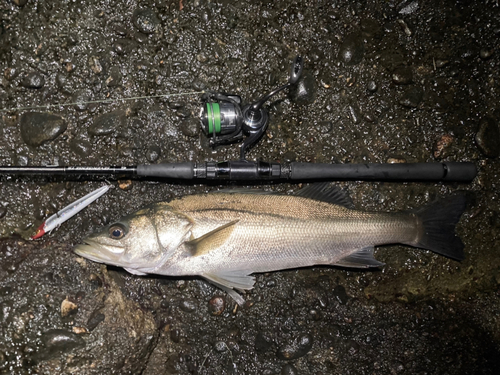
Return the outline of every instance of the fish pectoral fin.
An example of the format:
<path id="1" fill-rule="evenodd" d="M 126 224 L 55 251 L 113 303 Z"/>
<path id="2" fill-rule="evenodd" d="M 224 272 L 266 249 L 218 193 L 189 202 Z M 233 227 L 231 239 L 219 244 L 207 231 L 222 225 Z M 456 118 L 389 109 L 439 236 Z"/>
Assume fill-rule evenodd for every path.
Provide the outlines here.
<path id="1" fill-rule="evenodd" d="M 336 265 L 346 267 L 357 268 L 361 268 L 380 267 L 385 265 L 385 263 L 380 262 L 375 259 L 373 254 L 374 250 L 374 246 L 368 246 L 358 250 L 334 263 Z"/>
<path id="2" fill-rule="evenodd" d="M 140 271 L 130 268 L 124 268 L 126 271 L 132 274 L 142 276 L 147 275 L 147 273 L 144 273 Z"/>
<path id="3" fill-rule="evenodd" d="M 249 276 L 248 271 L 244 270 L 234 270 L 236 271 L 231 271 L 215 273 L 206 273 L 202 275 L 206 279 L 213 284 L 223 290 L 235 300 L 239 305 L 243 305 L 246 301 L 233 289 L 244 290 L 248 290 L 253 288 L 255 281 L 255 277 Z"/>
<path id="4" fill-rule="evenodd" d="M 240 220 L 234 220 L 215 229 L 207 233 L 200 237 L 191 240 L 185 243 L 185 244 L 190 250 L 192 256 L 197 256 L 205 254 L 209 252 L 214 249 L 216 249 L 223 245 L 229 237 L 234 229 L 234 225 Z"/>

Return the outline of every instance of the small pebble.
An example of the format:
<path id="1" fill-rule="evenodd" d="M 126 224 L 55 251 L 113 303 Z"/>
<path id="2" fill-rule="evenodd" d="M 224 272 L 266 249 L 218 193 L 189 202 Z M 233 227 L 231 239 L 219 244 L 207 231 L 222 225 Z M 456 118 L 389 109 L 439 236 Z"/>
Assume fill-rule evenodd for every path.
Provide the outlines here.
<path id="1" fill-rule="evenodd" d="M 372 80 L 373 81 L 368 82 L 367 86 L 367 90 L 371 92 L 376 92 L 378 88 L 378 87 L 376 82 Z"/>
<path id="2" fill-rule="evenodd" d="M 75 314 L 78 309 L 78 305 L 77 305 L 71 301 L 67 298 L 61 302 L 61 315 L 63 318 L 71 314 Z"/>
<path id="3" fill-rule="evenodd" d="M 283 346 L 279 349 L 277 355 L 279 359 L 290 360 L 296 359 L 301 357 L 307 354 L 311 350 L 313 343 L 313 337 L 309 334 L 302 334 L 296 338 L 290 343 Z"/>
<path id="4" fill-rule="evenodd" d="M 185 135 L 189 137 L 197 137 L 200 131 L 200 121 L 196 118 L 189 118 L 184 120 L 183 120 L 180 125 L 181 132 Z"/>
<path id="5" fill-rule="evenodd" d="M 433 149 L 434 151 L 434 156 L 435 158 L 439 158 L 443 157 L 446 150 L 450 147 L 454 140 L 453 136 L 449 134 L 444 134 L 446 135 L 441 136 L 436 142 Z"/>
<path id="6" fill-rule="evenodd" d="M 268 334 L 264 332 L 259 332 L 256 337 L 255 340 L 255 349 L 259 352 L 265 352 L 269 350 L 272 347 L 273 343 L 272 337 Z"/>
<path id="7" fill-rule="evenodd" d="M 4 218 L 6 216 L 7 212 L 7 208 L 2 206 L 0 206 L 0 219 Z"/>
<path id="8" fill-rule="evenodd" d="M 41 339 L 46 348 L 46 352 L 42 355 L 43 359 L 47 359 L 58 353 L 63 353 L 68 352 L 75 348 L 85 346 L 85 341 L 80 337 L 74 333 L 61 329 L 52 329 L 42 334 Z"/>
<path id="9" fill-rule="evenodd" d="M 118 183 L 119 188 L 122 190 L 127 191 L 133 188 L 133 184 L 132 180 L 119 180 Z"/>
<path id="10" fill-rule="evenodd" d="M 362 38 L 359 33 L 354 33 L 345 37 L 345 38 L 339 50 L 339 59 L 346 65 L 356 65 L 360 63 L 364 57 L 365 51 L 364 43 Z"/>
<path id="11" fill-rule="evenodd" d="M 21 137 L 27 145 L 37 147 L 45 143 L 52 141 L 67 130 L 67 124 L 65 119 L 59 116 L 47 113 L 31 112 L 21 114 L 20 121 Z"/>
<path id="12" fill-rule="evenodd" d="M 19 75 L 19 69 L 18 69 L 14 67 L 9 67 L 4 70 L 4 76 L 7 80 L 11 80 L 15 78 Z"/>
<path id="13" fill-rule="evenodd" d="M 108 135 L 125 128 L 126 122 L 126 116 L 125 111 L 121 110 L 117 110 L 98 116 L 94 121 L 94 123 L 90 126 L 88 131 L 90 135 L 97 136 Z"/>
<path id="14" fill-rule="evenodd" d="M 83 158 L 87 158 L 90 154 L 92 149 L 92 147 L 91 143 L 84 139 L 73 139 L 69 142 L 70 150 L 72 151 L 76 154 Z"/>
<path id="15" fill-rule="evenodd" d="M 298 370 L 292 364 L 288 363 L 282 367 L 280 374 L 283 375 L 298 375 Z"/>
<path id="16" fill-rule="evenodd" d="M 90 332 L 84 327 L 80 327 L 74 326 L 72 329 L 72 331 L 76 334 L 85 334 Z"/>
<path id="17" fill-rule="evenodd" d="M 78 111 L 84 111 L 88 108 L 88 103 L 87 103 L 90 99 L 92 95 L 92 93 L 89 89 L 85 89 L 83 90 L 79 90 L 75 91 L 73 95 L 71 100 L 75 103 L 74 108 Z"/>
<path id="18" fill-rule="evenodd" d="M 109 74 L 107 79 L 106 80 L 106 85 L 109 87 L 116 87 L 121 85 L 122 81 L 122 75 L 119 68 L 117 67 L 111 67 L 109 71 Z"/>
<path id="19" fill-rule="evenodd" d="M 45 84 L 45 79 L 43 75 L 41 73 L 37 72 L 32 72 L 28 74 L 27 74 L 20 82 L 23 87 L 28 88 L 38 89 L 42 88 Z"/>
<path id="20" fill-rule="evenodd" d="M 315 101 L 316 97 L 316 92 L 317 88 L 316 84 L 315 79 L 311 72 L 305 71 L 302 75 L 297 84 L 291 86 L 289 94 L 293 102 L 299 105 L 307 105 L 311 104 Z"/>
<path id="21" fill-rule="evenodd" d="M 152 146 L 149 146 L 146 153 L 146 157 L 149 162 L 152 163 L 156 162 L 159 158 L 161 154 L 161 150 L 159 146 L 155 145 L 150 145 Z"/>
<path id="22" fill-rule="evenodd" d="M 219 316 L 224 312 L 225 308 L 225 302 L 224 298 L 219 296 L 215 296 L 209 301 L 208 305 L 208 309 L 211 314 L 215 316 Z"/>
<path id="23" fill-rule="evenodd" d="M 221 341 L 217 341 L 214 346 L 214 348 L 217 352 L 221 353 L 227 351 L 228 349 L 228 348 L 225 342 Z"/>
<path id="24" fill-rule="evenodd" d="M 419 105 L 423 98 L 424 93 L 422 88 L 417 86 L 412 86 L 405 91 L 399 102 L 402 106 L 410 108 L 415 108 Z"/>
<path id="25" fill-rule="evenodd" d="M 154 11 L 150 9 L 144 8 L 146 9 L 136 9 L 133 14 L 132 19 L 133 24 L 139 31 L 145 34 L 150 34 L 154 32 L 160 25 L 160 21 Z"/>
<path id="26" fill-rule="evenodd" d="M 92 71 L 96 74 L 98 74 L 102 72 L 103 70 L 103 68 L 99 59 L 97 56 L 91 56 L 88 61 L 88 63 Z"/>
<path id="27" fill-rule="evenodd" d="M 493 49 L 483 48 L 481 48 L 480 53 L 480 58 L 484 60 L 486 60 L 490 58 L 493 54 Z"/>
<path id="28" fill-rule="evenodd" d="M 348 302 L 349 298 L 344 287 L 342 285 L 338 285 L 333 289 L 332 294 L 338 302 L 342 304 L 346 304 Z"/>
<path id="29" fill-rule="evenodd" d="M 89 331 L 93 331 L 99 324 L 105 320 L 105 315 L 98 310 L 95 310 L 90 316 L 87 322 L 87 328 Z"/>
<path id="30" fill-rule="evenodd" d="M 500 156 L 500 132 L 498 120 L 495 120 L 491 118 L 484 118 L 480 121 L 478 133 L 476 133 L 475 140 L 478 147 L 483 154 L 488 157 L 493 158 Z"/>
<path id="31" fill-rule="evenodd" d="M 392 75 L 392 80 L 395 84 L 402 85 L 408 84 L 412 82 L 413 77 L 411 68 L 410 67 L 400 66 L 395 69 Z"/>
<path id="32" fill-rule="evenodd" d="M 192 299 L 184 299 L 180 304 L 180 309 L 185 312 L 190 313 L 196 311 L 196 310 L 198 306 L 196 301 Z"/>

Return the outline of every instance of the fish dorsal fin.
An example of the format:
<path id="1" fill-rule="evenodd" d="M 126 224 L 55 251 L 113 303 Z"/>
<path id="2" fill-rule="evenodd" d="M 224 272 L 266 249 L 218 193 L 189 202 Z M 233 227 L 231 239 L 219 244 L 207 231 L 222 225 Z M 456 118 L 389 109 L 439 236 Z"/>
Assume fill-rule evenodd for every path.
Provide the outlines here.
<path id="1" fill-rule="evenodd" d="M 126 271 L 134 275 L 136 275 L 143 276 L 148 274 L 131 268 L 124 268 Z"/>
<path id="2" fill-rule="evenodd" d="M 350 209 L 354 208 L 353 202 L 347 194 L 343 190 L 336 186 L 330 186 L 330 183 L 326 182 L 327 183 L 317 183 L 311 184 L 298 191 L 295 195 L 300 197 L 312 199 L 328 203 L 339 205 Z"/>
<path id="3" fill-rule="evenodd" d="M 380 267 L 385 265 L 384 263 L 377 261 L 374 257 L 374 246 L 369 246 L 358 250 L 334 263 L 336 265 L 344 267 L 361 268 Z"/>
<path id="4" fill-rule="evenodd" d="M 191 256 L 199 256 L 207 253 L 214 249 L 216 249 L 223 245 L 229 237 L 234 229 L 234 225 L 240 220 L 234 220 L 215 229 L 199 237 L 186 242 L 186 246 L 191 249 Z"/>

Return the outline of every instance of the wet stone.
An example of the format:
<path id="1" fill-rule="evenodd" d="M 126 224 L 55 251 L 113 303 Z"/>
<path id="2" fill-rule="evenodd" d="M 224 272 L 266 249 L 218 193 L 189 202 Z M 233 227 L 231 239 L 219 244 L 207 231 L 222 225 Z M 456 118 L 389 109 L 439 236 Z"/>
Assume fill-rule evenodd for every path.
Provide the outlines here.
<path id="1" fill-rule="evenodd" d="M 500 156 L 500 132 L 499 125 L 494 119 L 490 118 L 484 118 L 480 121 L 478 133 L 476 133 L 475 140 L 478 147 L 483 154 L 488 157 L 493 158 Z"/>
<path id="2" fill-rule="evenodd" d="M 45 345 L 46 351 L 41 353 L 41 359 L 47 359 L 58 353 L 63 353 L 68 352 L 76 348 L 85 346 L 85 341 L 75 333 L 60 329 L 52 329 L 42 334 L 41 339 L 44 345 Z"/>
<path id="3" fill-rule="evenodd" d="M 98 310 L 95 310 L 88 319 L 86 328 L 90 331 L 94 330 L 99 324 L 105 320 L 105 315 Z"/>
<path id="4" fill-rule="evenodd" d="M 20 121 L 21 136 L 25 143 L 30 146 L 36 147 L 55 139 L 67 129 L 67 125 L 65 119 L 59 116 L 47 113 L 29 112 L 30 113 L 25 113 L 21 116 Z"/>
<path id="5" fill-rule="evenodd" d="M 413 77 L 411 68 L 409 67 L 400 66 L 395 69 L 392 75 L 392 80 L 395 84 L 402 85 L 408 84 L 412 82 Z"/>
<path id="6" fill-rule="evenodd" d="M 180 126 L 181 132 L 185 135 L 189 137 L 195 137 L 199 135 L 200 129 L 200 121 L 196 118 L 189 118 L 181 122 Z"/>
<path id="7" fill-rule="evenodd" d="M 281 370 L 280 375 L 297 375 L 299 374 L 297 369 L 291 364 L 287 364 L 283 366 Z"/>
<path id="8" fill-rule="evenodd" d="M 255 349 L 259 352 L 265 352 L 269 350 L 272 346 L 273 345 L 273 341 L 271 336 L 264 332 L 259 332 L 256 337 L 255 340 Z"/>
<path id="9" fill-rule="evenodd" d="M 106 80 L 106 85 L 109 87 L 113 87 L 120 86 L 122 82 L 122 75 L 119 68 L 117 67 L 111 67 L 109 71 L 109 75 L 107 79 Z"/>
<path id="10" fill-rule="evenodd" d="M 146 157 L 149 162 L 152 163 L 156 162 L 159 158 L 161 154 L 161 150 L 159 146 L 155 145 L 151 145 L 153 146 L 149 146 L 146 153 Z"/>
<path id="11" fill-rule="evenodd" d="M 37 72 L 32 72 L 28 74 L 27 74 L 20 82 L 23 87 L 28 88 L 38 89 L 43 87 L 45 84 L 45 79 L 43 75 L 41 73 Z"/>
<path id="12" fill-rule="evenodd" d="M 323 134 L 327 134 L 331 132 L 333 128 L 333 125 L 331 121 L 324 121 L 319 123 L 317 128 L 319 132 Z"/>
<path id="13" fill-rule="evenodd" d="M 368 82 L 367 86 L 367 90 L 371 92 L 376 92 L 378 88 L 378 87 L 376 82 L 372 80 L 373 81 Z"/>
<path id="14" fill-rule="evenodd" d="M 69 144 L 72 151 L 79 156 L 83 158 L 88 157 L 92 149 L 92 145 L 87 140 L 81 139 L 72 139 Z"/>
<path id="15" fill-rule="evenodd" d="M 120 129 L 125 128 L 126 122 L 126 116 L 125 111 L 121 110 L 117 110 L 98 116 L 94 121 L 93 125 L 91 125 L 88 131 L 90 135 L 97 136 L 108 135 L 113 133 Z"/>
<path id="16" fill-rule="evenodd" d="M 305 355 L 309 352 L 312 347 L 313 343 L 313 337 L 309 334 L 302 334 L 294 339 L 292 342 L 281 347 L 279 349 L 277 354 L 278 358 L 286 360 L 291 360 L 299 358 Z"/>
<path id="17" fill-rule="evenodd" d="M 354 33 L 347 36 L 340 47 L 339 52 L 339 59 L 346 65 L 355 65 L 360 63 L 364 57 L 365 49 L 362 37 L 359 33 Z"/>
<path id="18" fill-rule="evenodd" d="M 219 316 L 224 312 L 225 306 L 225 301 L 223 297 L 219 296 L 215 296 L 209 301 L 208 305 L 208 309 L 211 314 L 215 316 Z"/>
<path id="19" fill-rule="evenodd" d="M 415 108 L 419 105 L 423 98 L 424 93 L 422 88 L 417 86 L 413 86 L 413 87 L 408 88 L 404 93 L 399 102 L 402 106 L 410 108 Z"/>
<path id="20" fill-rule="evenodd" d="M 484 60 L 486 60 L 490 58 L 493 54 L 493 49 L 483 48 L 481 48 L 480 53 L 480 58 Z"/>
<path id="21" fill-rule="evenodd" d="M 332 293 L 333 297 L 340 303 L 342 304 L 346 304 L 348 302 L 349 298 L 344 287 L 342 285 L 338 285 L 333 289 Z"/>
<path id="22" fill-rule="evenodd" d="M 0 206 L 0 219 L 4 218 L 6 216 L 7 212 L 7 208 L 2 206 Z"/>
<path id="23" fill-rule="evenodd" d="M 141 32 L 145 34 L 150 34 L 154 32 L 156 28 L 160 26 L 160 21 L 154 11 L 150 9 L 147 8 L 143 9 L 136 9 L 133 14 L 132 21 L 135 27 Z"/>
<path id="24" fill-rule="evenodd" d="M 180 304 L 180 309 L 185 312 L 190 313 L 196 311 L 196 310 L 198 306 L 196 301 L 191 299 L 184 299 Z"/>
<path id="25" fill-rule="evenodd" d="M 61 316 L 64 317 L 77 313 L 78 307 L 75 303 L 71 301 L 66 298 L 61 304 Z"/>
<path id="26" fill-rule="evenodd" d="M 316 97 L 316 84 L 315 79 L 311 72 L 304 72 L 298 82 L 290 88 L 290 96 L 293 102 L 299 105 L 307 105 L 311 104 L 315 101 Z"/>
<path id="27" fill-rule="evenodd" d="M 87 102 L 91 99 L 92 93 L 89 89 L 85 89 L 83 90 L 77 90 L 73 95 L 71 100 L 75 103 L 74 108 L 78 111 L 85 111 L 88 106 Z"/>

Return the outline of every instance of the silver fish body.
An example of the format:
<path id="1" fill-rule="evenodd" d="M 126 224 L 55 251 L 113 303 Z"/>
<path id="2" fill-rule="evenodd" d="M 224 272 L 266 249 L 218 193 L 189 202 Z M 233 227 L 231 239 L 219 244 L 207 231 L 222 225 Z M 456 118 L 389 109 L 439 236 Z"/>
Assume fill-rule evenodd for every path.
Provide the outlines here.
<path id="1" fill-rule="evenodd" d="M 324 189 L 324 185 L 311 185 L 296 196 L 270 194 L 218 193 L 188 196 L 165 203 L 154 204 L 106 227 L 102 231 L 87 238 L 84 245 L 79 245 L 74 249 L 77 254 L 92 260 L 122 267 L 135 274 L 155 274 L 175 276 L 196 275 L 204 277 L 231 294 L 240 303 L 244 302 L 234 290 L 252 289 L 255 280 L 250 274 L 316 265 L 333 265 L 362 268 L 383 266 L 373 256 L 373 246 L 398 243 L 428 249 L 455 259 L 463 259 L 463 245 L 453 230 L 464 209 L 464 197 L 451 197 L 437 204 L 416 211 L 391 213 L 366 212 L 350 209 L 346 197 L 337 189 Z"/>

